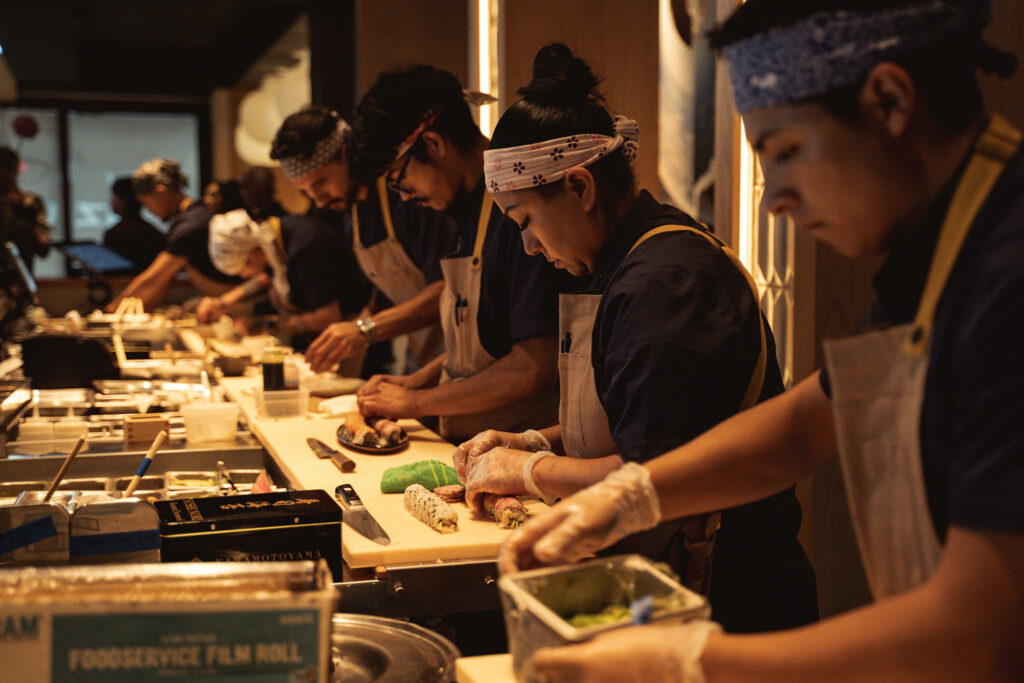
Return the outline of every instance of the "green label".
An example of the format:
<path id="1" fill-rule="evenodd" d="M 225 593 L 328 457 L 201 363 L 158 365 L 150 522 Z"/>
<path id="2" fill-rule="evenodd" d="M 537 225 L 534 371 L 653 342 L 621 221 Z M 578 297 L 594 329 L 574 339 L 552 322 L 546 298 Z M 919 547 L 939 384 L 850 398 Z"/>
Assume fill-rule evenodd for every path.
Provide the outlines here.
<path id="1" fill-rule="evenodd" d="M 310 609 L 243 612 L 87 615 L 55 616 L 53 620 L 52 680 L 97 681 L 136 681 L 151 677 L 182 680 L 315 681 L 321 664 L 319 648 L 319 610 Z"/>

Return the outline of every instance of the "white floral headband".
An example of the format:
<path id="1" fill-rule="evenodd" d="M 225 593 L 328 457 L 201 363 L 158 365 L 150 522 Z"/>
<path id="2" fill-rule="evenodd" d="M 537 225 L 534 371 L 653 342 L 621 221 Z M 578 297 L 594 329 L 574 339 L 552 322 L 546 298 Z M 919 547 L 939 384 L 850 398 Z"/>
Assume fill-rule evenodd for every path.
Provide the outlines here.
<path id="1" fill-rule="evenodd" d="M 639 131 L 635 121 L 622 116 L 615 116 L 612 137 L 598 134 L 580 134 L 514 147 L 484 151 L 484 169 L 487 188 L 492 192 L 511 191 L 535 187 L 560 180 L 569 169 L 589 165 L 621 147 L 628 161 L 636 160 L 639 148 Z"/>

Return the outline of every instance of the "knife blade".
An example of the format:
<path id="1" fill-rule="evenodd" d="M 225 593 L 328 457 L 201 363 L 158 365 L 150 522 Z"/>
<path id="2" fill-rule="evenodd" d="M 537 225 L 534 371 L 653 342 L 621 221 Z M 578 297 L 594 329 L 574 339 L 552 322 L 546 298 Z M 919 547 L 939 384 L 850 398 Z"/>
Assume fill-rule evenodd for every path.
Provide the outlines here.
<path id="1" fill-rule="evenodd" d="M 315 438 L 307 438 L 308 445 L 319 458 L 324 459 L 330 458 L 342 473 L 349 473 L 355 470 L 356 463 L 339 451 L 332 448 L 323 442 Z"/>
<path id="2" fill-rule="evenodd" d="M 388 535 L 365 507 L 352 486 L 348 484 L 339 484 L 335 490 L 335 496 L 343 508 L 343 521 L 365 537 L 372 541 L 382 545 L 388 545 L 391 541 Z"/>

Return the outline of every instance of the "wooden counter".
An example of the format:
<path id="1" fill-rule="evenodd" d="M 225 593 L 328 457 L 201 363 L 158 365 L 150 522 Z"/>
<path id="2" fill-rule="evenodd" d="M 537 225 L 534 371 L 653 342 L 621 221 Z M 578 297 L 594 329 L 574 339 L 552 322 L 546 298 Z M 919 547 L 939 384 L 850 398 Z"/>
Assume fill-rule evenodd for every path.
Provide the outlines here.
<path id="1" fill-rule="evenodd" d="M 323 489 L 332 495 L 336 485 L 346 482 L 353 486 L 369 511 L 391 537 L 391 543 L 386 546 L 373 543 L 346 525 L 342 534 L 343 558 L 349 567 L 355 568 L 463 560 L 492 560 L 509 531 L 501 529 L 490 519 L 475 518 L 464 502 L 454 505 L 459 515 L 459 532 L 440 534 L 409 515 L 404 508 L 403 494 L 383 494 L 380 490 L 381 475 L 388 468 L 431 458 L 451 465 L 454 447 L 413 419 L 400 421 L 410 438 L 409 448 L 394 454 L 386 455 L 363 454 L 337 445 L 336 431 L 343 420 L 308 411 L 306 417 L 266 418 L 257 414 L 255 392 L 261 380 L 257 377 L 234 377 L 219 380 L 231 400 L 238 403 L 250 426 L 251 431 L 263 444 L 291 485 L 305 489 Z M 314 437 L 342 451 L 357 464 L 354 472 L 343 475 L 331 461 L 317 459 L 306 443 L 306 437 Z M 525 502 L 532 514 L 547 506 L 536 499 Z"/>
<path id="2" fill-rule="evenodd" d="M 512 662 L 512 654 L 502 654 L 467 657 L 456 659 L 456 683 L 515 683 Z"/>

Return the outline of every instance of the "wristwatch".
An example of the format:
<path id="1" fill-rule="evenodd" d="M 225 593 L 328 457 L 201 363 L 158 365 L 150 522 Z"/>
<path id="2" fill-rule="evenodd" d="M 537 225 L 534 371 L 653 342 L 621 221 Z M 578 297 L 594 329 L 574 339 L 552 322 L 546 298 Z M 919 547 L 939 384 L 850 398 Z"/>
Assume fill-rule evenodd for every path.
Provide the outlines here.
<path id="1" fill-rule="evenodd" d="M 375 330 L 376 324 L 372 317 L 356 319 L 357 327 L 362 335 L 366 338 L 369 345 L 374 344 L 375 334 Z"/>

